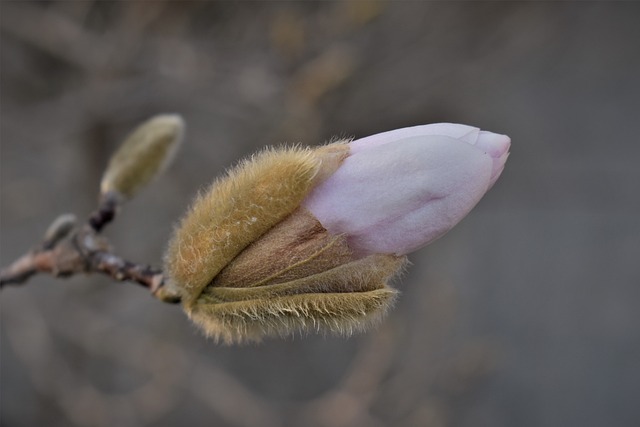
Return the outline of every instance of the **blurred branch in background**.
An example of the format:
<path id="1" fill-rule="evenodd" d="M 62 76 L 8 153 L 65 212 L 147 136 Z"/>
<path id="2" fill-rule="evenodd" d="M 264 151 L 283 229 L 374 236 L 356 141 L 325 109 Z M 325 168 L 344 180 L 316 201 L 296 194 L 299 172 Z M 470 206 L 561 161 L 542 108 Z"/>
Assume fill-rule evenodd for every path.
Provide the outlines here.
<path id="1" fill-rule="evenodd" d="M 291 425 L 332 426 L 386 426 L 392 419 L 396 425 L 419 426 L 441 426 L 454 424 L 455 415 L 449 406 L 461 396 L 471 391 L 475 384 L 491 372 L 497 356 L 495 346 L 487 341 L 467 344 L 454 350 L 442 348 L 453 328 L 453 322 L 456 316 L 456 298 L 449 286 L 439 283 L 417 297 L 421 300 L 419 314 L 404 321 L 417 326 L 421 333 L 407 332 L 411 337 L 402 336 L 393 325 L 385 324 L 376 332 L 367 337 L 351 362 L 350 368 L 335 387 L 314 400 L 303 403 L 297 412 L 297 421 Z M 446 363 L 441 360 L 442 354 L 448 354 Z M 406 337 L 411 341 L 407 346 Z"/>
<path id="2" fill-rule="evenodd" d="M 50 398 L 73 424 L 88 426 L 109 426 L 125 423 L 129 425 L 154 425 L 179 405 L 187 393 L 191 398 L 203 401 L 232 425 L 261 426 L 267 427 L 281 425 L 276 414 L 262 400 L 210 361 L 197 357 L 190 351 L 174 345 L 159 334 L 140 330 L 130 325 L 124 328 L 109 315 L 96 317 L 96 312 L 77 306 L 60 322 L 52 323 L 43 318 L 38 308 L 31 303 L 28 297 L 19 297 L 22 310 L 20 318 L 14 318 L 12 313 L 6 320 L 11 326 L 8 333 L 9 343 L 27 369 L 31 381 L 39 393 Z M 95 360 L 87 370 L 72 363 L 59 355 L 61 340 L 90 353 Z M 97 329 L 80 333 L 77 328 L 89 319 Z M 120 381 L 108 376 L 114 371 L 128 374 Z M 105 390 L 105 382 L 116 389 L 109 391 Z M 96 379 L 103 384 L 96 385 Z M 23 316 L 30 321 L 25 323 Z"/>

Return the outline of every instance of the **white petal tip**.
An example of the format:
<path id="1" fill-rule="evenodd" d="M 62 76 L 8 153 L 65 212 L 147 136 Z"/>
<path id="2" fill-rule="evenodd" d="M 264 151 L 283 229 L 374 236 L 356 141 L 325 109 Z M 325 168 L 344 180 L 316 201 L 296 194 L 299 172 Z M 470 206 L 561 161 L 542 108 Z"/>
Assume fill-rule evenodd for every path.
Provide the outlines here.
<path id="1" fill-rule="evenodd" d="M 495 159 L 500 158 L 508 152 L 511 144 L 511 140 L 508 136 L 485 131 L 480 131 L 475 146 L 481 149 Z"/>

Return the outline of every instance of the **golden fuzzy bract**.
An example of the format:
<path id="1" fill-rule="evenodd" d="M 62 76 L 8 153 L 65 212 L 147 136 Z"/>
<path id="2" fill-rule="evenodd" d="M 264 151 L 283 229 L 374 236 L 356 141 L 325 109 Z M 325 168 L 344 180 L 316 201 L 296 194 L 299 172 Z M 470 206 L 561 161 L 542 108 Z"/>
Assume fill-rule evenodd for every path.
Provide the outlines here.
<path id="1" fill-rule="evenodd" d="M 257 341 L 264 337 L 273 335 L 286 336 L 299 332 L 328 332 L 347 335 L 363 330 L 380 320 L 396 299 L 397 291 L 387 285 L 388 281 L 404 267 L 407 258 L 390 255 L 372 255 L 320 273 L 283 283 L 246 288 L 208 287 L 196 304 L 188 313 L 191 319 L 209 335 L 228 343 L 250 340 Z"/>
<path id="2" fill-rule="evenodd" d="M 187 304 L 193 303 L 211 280 L 235 257 L 247 246 L 296 209 L 311 189 L 322 165 L 322 159 L 309 149 L 294 147 L 277 150 L 267 149 L 240 164 L 229 172 L 226 177 L 216 180 L 207 191 L 198 196 L 189 211 L 181 221 L 169 244 L 165 260 L 165 266 L 173 282 L 183 290 L 183 301 Z"/>
<path id="3" fill-rule="evenodd" d="M 371 255 L 363 258 L 353 255 L 344 236 L 331 235 L 312 214 L 299 205 L 315 186 L 333 173 L 348 154 L 348 146 L 344 141 L 314 149 L 290 148 L 265 150 L 240 164 L 199 195 L 174 232 L 165 256 L 165 270 L 169 278 L 169 285 L 178 290 L 188 316 L 210 336 L 228 342 L 259 339 L 266 335 L 289 335 L 298 331 L 320 330 L 347 333 L 363 329 L 381 316 L 394 301 L 396 292 L 386 284 L 405 264 L 407 258 L 390 255 Z"/>

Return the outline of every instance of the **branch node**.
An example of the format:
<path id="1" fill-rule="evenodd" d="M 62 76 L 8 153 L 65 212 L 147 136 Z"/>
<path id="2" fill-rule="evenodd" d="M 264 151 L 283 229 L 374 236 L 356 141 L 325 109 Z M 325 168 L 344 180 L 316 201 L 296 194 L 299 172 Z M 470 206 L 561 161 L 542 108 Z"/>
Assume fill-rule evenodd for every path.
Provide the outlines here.
<path id="1" fill-rule="evenodd" d="M 91 214 L 88 220 L 89 224 L 94 231 L 98 233 L 109 223 L 115 218 L 119 206 L 118 195 L 112 192 L 108 192 L 101 197 L 98 209 Z"/>

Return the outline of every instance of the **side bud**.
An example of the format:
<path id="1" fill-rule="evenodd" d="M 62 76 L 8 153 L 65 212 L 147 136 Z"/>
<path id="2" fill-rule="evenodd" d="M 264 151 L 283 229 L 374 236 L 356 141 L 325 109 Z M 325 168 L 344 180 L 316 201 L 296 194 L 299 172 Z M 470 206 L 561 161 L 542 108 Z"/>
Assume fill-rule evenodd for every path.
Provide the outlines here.
<path id="1" fill-rule="evenodd" d="M 110 196 L 122 201 L 132 198 L 139 190 L 145 186 L 155 177 L 162 173 L 173 159 L 174 155 L 182 141 L 184 132 L 184 120 L 178 115 L 167 114 L 156 116 L 143 123 L 128 136 L 112 157 L 101 181 L 101 194 L 103 198 Z"/>

